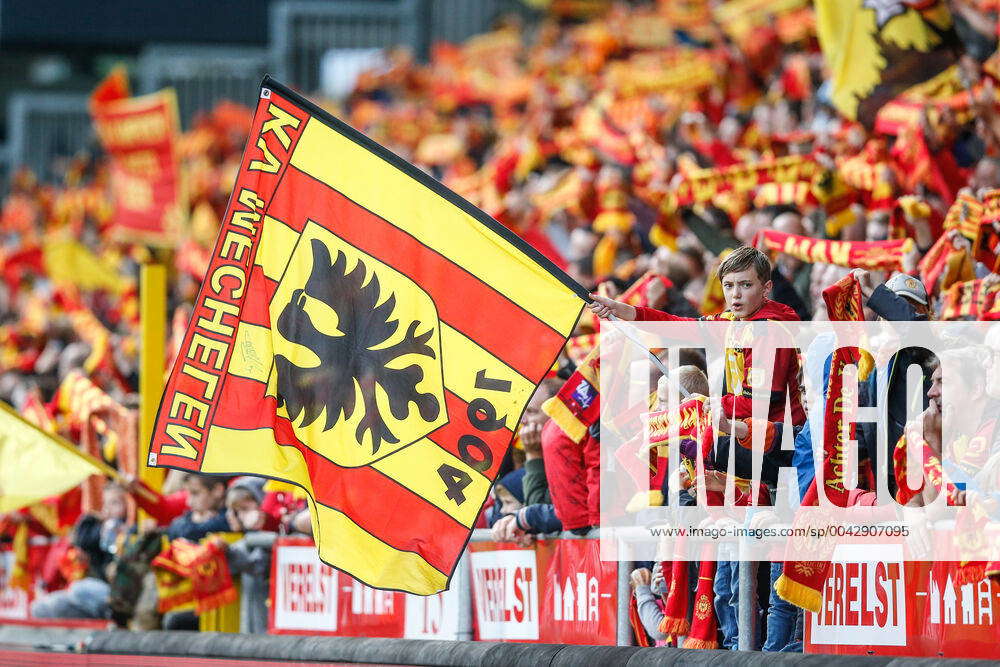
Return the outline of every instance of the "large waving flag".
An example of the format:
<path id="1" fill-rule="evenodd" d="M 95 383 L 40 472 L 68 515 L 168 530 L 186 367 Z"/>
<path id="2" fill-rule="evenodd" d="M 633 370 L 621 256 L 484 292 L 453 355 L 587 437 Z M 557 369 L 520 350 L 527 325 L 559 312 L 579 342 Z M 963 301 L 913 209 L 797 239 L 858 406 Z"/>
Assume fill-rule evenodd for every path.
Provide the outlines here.
<path id="1" fill-rule="evenodd" d="M 570 335 L 587 297 L 582 288 L 514 234 L 424 173 L 274 81 L 266 77 L 234 191 L 194 313 L 166 387 L 150 449 L 149 464 L 209 473 L 246 473 L 294 483 L 308 492 L 320 558 L 372 586 L 429 595 L 446 588 L 508 447 L 524 407 Z"/>
<path id="2" fill-rule="evenodd" d="M 61 494 L 80 484 L 91 475 L 105 473 L 107 466 L 78 450 L 73 444 L 26 421 L 7 405 L 0 402 L 0 513 L 10 512 L 30 505 L 48 497 Z"/>
<path id="3" fill-rule="evenodd" d="M 845 116 L 871 126 L 880 107 L 910 87 L 928 80 L 956 62 L 961 52 L 948 5 L 944 0 L 815 0 L 818 37 L 832 77 L 832 101 Z"/>

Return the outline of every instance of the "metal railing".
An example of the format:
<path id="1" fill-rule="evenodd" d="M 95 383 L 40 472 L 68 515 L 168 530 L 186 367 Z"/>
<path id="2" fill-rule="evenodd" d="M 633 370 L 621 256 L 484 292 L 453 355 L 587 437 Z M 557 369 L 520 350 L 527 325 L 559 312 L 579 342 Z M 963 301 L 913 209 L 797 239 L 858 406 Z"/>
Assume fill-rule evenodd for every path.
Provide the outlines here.
<path id="1" fill-rule="evenodd" d="M 525 13 L 523 5 L 515 0 L 343 0 L 332 3 L 320 3 L 296 0 L 272 4 L 270 19 L 270 46 L 277 77 L 309 93 L 319 90 L 321 63 L 325 54 L 332 50 L 382 49 L 398 46 L 408 47 L 422 60 L 428 56 L 431 44 L 438 40 L 461 42 L 476 34 L 487 31 L 499 16 L 513 12 Z"/>
<path id="2" fill-rule="evenodd" d="M 419 50 L 418 37 L 421 33 L 419 25 L 427 13 L 420 11 L 425 3 L 421 0 L 375 0 L 367 2 L 348 0 L 329 4 L 304 1 L 279 2 L 271 5 L 270 24 L 270 38 L 271 58 L 275 65 L 277 78 L 308 92 L 317 91 L 320 83 L 320 63 L 326 52 L 335 49 L 382 49 L 400 45 Z"/>
<path id="3" fill-rule="evenodd" d="M 30 167 L 41 180 L 56 180 L 60 175 L 59 165 L 54 162 L 59 157 L 70 157 L 92 145 L 93 135 L 88 108 L 88 95 L 78 93 L 24 92 L 12 95 L 8 102 L 8 165 L 11 170 L 24 166 Z"/>
<path id="4" fill-rule="evenodd" d="M 142 50 L 135 69 L 136 92 L 149 93 L 170 86 L 176 90 L 182 127 L 188 128 L 198 112 L 208 111 L 223 98 L 253 106 L 261 77 L 267 72 L 309 94 L 320 89 L 321 73 L 328 79 L 339 80 L 340 68 L 348 79 L 358 65 L 348 59 L 328 58 L 329 52 L 389 48 L 400 45 L 411 49 L 420 58 L 426 58 L 433 40 L 459 42 L 489 29 L 498 17 L 506 13 L 526 11 L 518 0 L 341 0 L 324 4 L 305 0 L 288 0 L 271 5 L 269 46 L 265 49 L 222 47 L 206 45 L 152 45 Z M 86 93 L 26 92 L 13 95 L 8 102 L 8 149 L 0 154 L 0 192 L 6 191 L 10 172 L 21 166 L 28 166 L 44 181 L 57 180 L 62 173 L 57 160 L 94 146 Z"/>
<path id="5" fill-rule="evenodd" d="M 458 43 L 482 32 L 489 30 L 497 19 L 505 14 L 516 12 L 523 13 L 525 5 L 515 0 L 430 0 L 429 6 L 430 15 L 428 29 L 430 41 L 440 40 Z"/>
<path id="6" fill-rule="evenodd" d="M 267 631 L 267 622 L 270 572 L 266 577 L 255 571 L 240 571 L 239 576 L 241 581 L 240 596 L 239 628 L 241 633 L 263 633 Z M 273 532 L 252 531 L 245 534 L 242 543 L 248 548 L 261 550 L 267 554 L 267 563 L 271 562 L 270 556 L 278 534 Z"/>
<path id="7" fill-rule="evenodd" d="M 149 93 L 170 86 L 176 91 L 182 128 L 189 128 L 196 115 L 201 112 L 208 112 L 220 101 L 227 100 L 243 104 L 253 108 L 256 103 L 258 85 L 269 69 L 269 52 L 265 49 L 238 48 L 197 45 L 151 45 L 142 51 L 135 69 L 139 93 Z"/>

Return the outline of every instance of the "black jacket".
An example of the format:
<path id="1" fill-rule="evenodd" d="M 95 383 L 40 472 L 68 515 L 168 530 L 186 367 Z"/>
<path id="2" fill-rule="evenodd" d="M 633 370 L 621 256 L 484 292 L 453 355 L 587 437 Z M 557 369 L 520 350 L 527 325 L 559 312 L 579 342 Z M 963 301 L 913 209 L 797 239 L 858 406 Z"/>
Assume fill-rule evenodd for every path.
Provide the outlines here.
<path id="1" fill-rule="evenodd" d="M 895 496 L 896 490 L 892 452 L 903 433 L 907 416 L 906 374 L 909 367 L 915 364 L 924 368 L 921 404 L 910 407 L 910 413 L 916 414 L 926 409 L 929 404 L 927 393 L 930 388 L 930 374 L 926 369 L 930 354 L 923 348 L 907 347 L 898 351 L 891 359 L 887 367 L 871 373 L 859 397 L 860 404 L 866 406 L 876 405 L 878 372 L 888 373 L 886 404 L 887 416 L 887 440 L 885 456 L 888 470 L 888 489 Z M 865 304 L 880 316 L 889 321 L 927 321 L 927 316 L 918 312 L 906 299 L 894 293 L 883 285 L 878 285 Z M 883 456 L 878 450 L 875 424 L 861 424 L 862 443 L 870 458 L 873 472 L 877 475 L 878 463 Z"/>

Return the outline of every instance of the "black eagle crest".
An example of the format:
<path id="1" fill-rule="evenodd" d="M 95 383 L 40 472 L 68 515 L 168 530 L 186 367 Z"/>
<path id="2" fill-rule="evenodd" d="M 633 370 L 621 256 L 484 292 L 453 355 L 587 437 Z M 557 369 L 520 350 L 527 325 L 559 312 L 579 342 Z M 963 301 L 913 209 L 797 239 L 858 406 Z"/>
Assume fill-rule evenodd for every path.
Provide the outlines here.
<path id="1" fill-rule="evenodd" d="M 346 256 L 340 250 L 332 262 L 329 247 L 314 238 L 311 242 L 313 262 L 311 273 L 303 288 L 296 289 L 277 319 L 277 329 L 286 340 L 307 347 L 319 357 L 320 364 L 313 368 L 302 368 L 280 354 L 275 355 L 278 405 L 285 407 L 292 422 L 303 416 L 302 427 L 311 424 L 326 410 L 325 429 L 330 430 L 342 416 L 349 420 L 357 410 L 355 384 L 360 387 L 363 404 L 363 416 L 355 431 L 358 442 L 362 442 L 365 431 L 372 435 L 372 454 L 377 452 L 382 442 L 397 443 L 399 439 L 386 424 L 376 400 L 376 387 L 381 387 L 387 395 L 391 414 L 399 421 L 407 418 L 412 402 L 425 422 L 436 419 L 441 409 L 438 398 L 432 394 L 417 392 L 416 385 L 424 379 L 424 370 L 416 362 L 401 369 L 389 368 L 388 364 L 401 356 L 415 354 L 436 358 L 435 350 L 428 344 L 434 328 L 417 335 L 418 321 L 410 324 L 403 339 L 389 346 L 383 346 L 399 329 L 399 320 L 391 318 L 396 302 L 394 294 L 379 305 L 381 289 L 377 273 L 365 284 L 366 266 L 361 258 L 348 273 Z M 315 299 L 329 306 L 337 314 L 340 336 L 331 336 L 318 329 L 305 308 L 308 299 Z"/>

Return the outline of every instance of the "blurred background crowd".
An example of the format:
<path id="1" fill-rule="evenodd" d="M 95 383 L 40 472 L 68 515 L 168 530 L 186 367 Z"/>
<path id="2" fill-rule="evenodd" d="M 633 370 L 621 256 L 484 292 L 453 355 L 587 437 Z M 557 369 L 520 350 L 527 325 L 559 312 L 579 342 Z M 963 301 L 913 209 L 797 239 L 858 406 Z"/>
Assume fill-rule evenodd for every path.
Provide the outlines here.
<path id="1" fill-rule="evenodd" d="M 1000 60 L 996 59 L 997 5 L 990 0 L 879 3 L 876 30 L 891 29 L 879 12 L 913 13 L 935 29 L 906 88 L 884 73 L 905 57 L 887 34 L 852 53 L 837 52 L 838 36 L 823 32 L 830 3 L 789 0 L 668 0 L 624 3 L 550 0 L 495 14 L 486 30 L 460 42 L 441 41 L 354 53 L 347 69 L 326 68 L 327 80 L 291 81 L 340 118 L 427 172 L 517 233 L 590 290 L 679 315 L 712 315 L 725 307 L 716 271 L 720 260 L 740 245 L 755 244 L 772 257 L 773 297 L 806 320 L 844 319 L 829 310 L 822 292 L 848 278 L 862 294 L 866 319 L 992 319 L 999 282 L 996 248 L 1000 235 Z M 63 435 L 121 470 L 118 481 L 94 480 L 65 495 L 0 516 L 0 534 L 19 554 L 20 572 L 35 590 L 34 615 L 111 619 L 132 627 L 198 627 L 198 617 L 232 599 L 223 587 L 200 608 L 177 590 L 191 560 L 225 554 L 232 572 L 267 581 L 266 541 L 243 533 L 309 532 L 308 510 L 296 491 L 265 480 L 204 478 L 170 473 L 160 489 L 136 481 L 140 265 L 153 260 L 168 264 L 167 369 L 172 363 L 210 256 L 246 139 L 252 111 L 237 100 L 191 110 L 181 103 L 183 123 L 174 144 L 181 204 L 172 244 L 163 248 L 128 242 L 116 234 L 116 192 L 107 157 L 95 137 L 84 151 L 49 156 L 43 171 L 11 164 L 0 212 L 0 397 L 40 427 Z M 566 530 L 585 535 L 597 523 L 598 433 L 566 433 L 543 408 L 596 347 L 596 321 L 587 311 L 561 358 L 532 400 L 481 524 L 505 541 Z M 668 642 L 679 633 L 661 631 L 666 582 L 661 566 L 632 576 L 648 641 Z M 801 635 L 801 611 L 764 594 L 771 617 L 755 648 L 795 650 Z M 704 645 L 735 646 L 735 599 L 715 599 L 719 634 Z M 868 299 L 882 283 L 902 301 L 895 310 L 874 308 Z M 197 555 L 186 554 L 177 537 L 201 544 Z M 243 629 L 263 631 L 263 608 Z"/>

